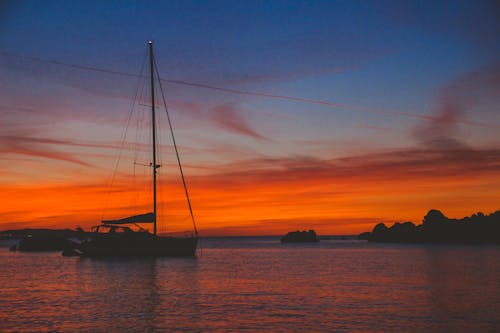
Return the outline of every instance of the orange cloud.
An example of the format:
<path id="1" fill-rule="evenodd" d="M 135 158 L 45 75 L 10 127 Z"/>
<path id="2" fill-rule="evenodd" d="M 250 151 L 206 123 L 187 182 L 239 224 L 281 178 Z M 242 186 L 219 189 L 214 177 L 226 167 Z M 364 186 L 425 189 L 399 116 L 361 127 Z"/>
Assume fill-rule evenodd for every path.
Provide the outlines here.
<path id="1" fill-rule="evenodd" d="M 70 162 L 86 166 L 90 166 L 89 164 L 71 154 L 55 150 L 43 146 L 46 144 L 60 144 L 63 142 L 59 140 L 29 138 L 16 136 L 5 136 L 0 136 L 0 154 L 12 154 L 39 157 Z"/>

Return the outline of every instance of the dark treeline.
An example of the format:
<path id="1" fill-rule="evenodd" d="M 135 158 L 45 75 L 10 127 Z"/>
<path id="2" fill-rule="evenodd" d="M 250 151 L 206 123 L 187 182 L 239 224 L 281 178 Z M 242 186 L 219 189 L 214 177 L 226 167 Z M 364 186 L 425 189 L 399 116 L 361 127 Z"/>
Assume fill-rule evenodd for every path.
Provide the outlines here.
<path id="1" fill-rule="evenodd" d="M 430 210 L 424 217 L 422 224 L 416 225 L 411 222 L 396 223 L 389 227 L 382 223 L 377 224 L 371 232 L 366 232 L 359 235 L 358 238 L 374 242 L 420 243 L 446 243 L 469 244 L 480 244 L 493 243 L 500 244 L 500 210 L 489 215 L 485 215 L 480 212 L 461 219 L 451 219 L 446 217 L 443 213 L 438 210 Z"/>

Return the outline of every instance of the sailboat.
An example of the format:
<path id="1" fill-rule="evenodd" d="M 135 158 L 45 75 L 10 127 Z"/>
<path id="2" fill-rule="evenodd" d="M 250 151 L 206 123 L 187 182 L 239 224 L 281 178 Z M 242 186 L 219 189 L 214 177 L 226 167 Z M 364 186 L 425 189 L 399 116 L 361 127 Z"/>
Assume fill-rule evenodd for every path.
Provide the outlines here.
<path id="1" fill-rule="evenodd" d="M 80 256 L 99 257 L 125 257 L 150 256 L 195 257 L 199 237 L 186 185 L 169 115 L 167 109 L 167 117 L 179 168 L 193 225 L 193 234 L 184 237 L 162 236 L 157 234 L 157 169 L 161 166 L 157 163 L 156 140 L 155 81 L 155 69 L 159 79 L 153 52 L 153 44 L 150 40 L 148 43 L 151 81 L 151 113 L 152 135 L 152 162 L 148 165 L 152 168 L 153 190 L 153 211 L 146 213 L 113 220 L 103 220 L 101 225 L 92 228 L 88 238 L 78 245 L 75 250 Z M 145 223 L 153 223 L 153 233 L 138 225 Z M 130 226 L 138 226 L 140 230 L 134 231 Z"/>

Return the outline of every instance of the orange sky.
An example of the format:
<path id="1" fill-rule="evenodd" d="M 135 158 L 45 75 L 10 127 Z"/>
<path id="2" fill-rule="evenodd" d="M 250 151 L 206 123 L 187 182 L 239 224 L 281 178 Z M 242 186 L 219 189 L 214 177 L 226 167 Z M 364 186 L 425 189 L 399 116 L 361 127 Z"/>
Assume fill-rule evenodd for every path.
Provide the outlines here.
<path id="1" fill-rule="evenodd" d="M 461 217 L 479 211 L 487 213 L 497 210 L 500 193 L 500 165 L 498 158 L 500 151 L 494 150 L 445 152 L 441 151 L 407 150 L 327 160 L 304 158 L 292 158 L 269 160 L 251 160 L 233 165 L 220 166 L 219 171 L 188 178 L 194 212 L 202 235 L 279 235 L 291 230 L 313 228 L 321 234 L 353 234 L 369 230 L 378 222 L 407 221 L 420 222 L 423 215 L 431 208 L 438 208 L 451 217 Z M 40 181 L 30 184 L 7 184 L 2 187 L 3 200 L 1 213 L 2 229 L 26 227 L 88 227 L 99 223 L 101 218 L 116 218 L 149 211 L 150 194 L 144 190 L 134 191 L 129 177 L 119 177 L 114 181 L 113 192 L 109 195 L 105 179 L 100 182 L 78 181 L 77 177 L 71 181 L 51 182 Z M 169 232 L 191 230 L 187 207 L 178 178 L 169 177 L 159 193 L 160 232 Z M 149 188 L 150 184 L 138 176 L 136 188 Z M 250 168 L 235 172 L 246 164 Z"/>

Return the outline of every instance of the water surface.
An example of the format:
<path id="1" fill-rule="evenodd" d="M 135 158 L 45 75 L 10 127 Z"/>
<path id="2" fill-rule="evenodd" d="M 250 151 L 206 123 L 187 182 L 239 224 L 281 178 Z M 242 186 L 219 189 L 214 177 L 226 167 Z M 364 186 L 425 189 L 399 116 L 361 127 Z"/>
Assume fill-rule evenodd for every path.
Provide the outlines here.
<path id="1" fill-rule="evenodd" d="M 223 238 L 202 240 L 198 259 L 149 258 L 145 259 L 102 259 L 66 258 L 57 253 L 29 253 L 9 252 L 6 247 L 0 248 L 0 332 L 31 332 L 35 331 L 86 332 L 248 331 L 347 332 L 352 331 L 375 332 L 399 331 L 418 332 L 499 332 L 500 326 L 500 246 L 407 245 L 377 244 L 348 240 L 327 240 L 317 244 L 280 244 L 278 238 Z"/>

